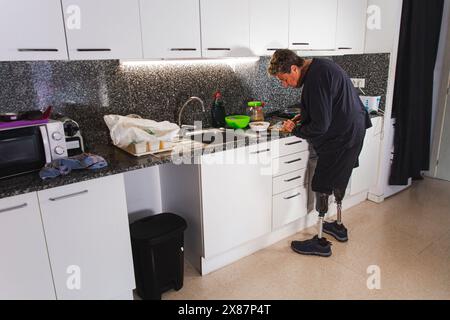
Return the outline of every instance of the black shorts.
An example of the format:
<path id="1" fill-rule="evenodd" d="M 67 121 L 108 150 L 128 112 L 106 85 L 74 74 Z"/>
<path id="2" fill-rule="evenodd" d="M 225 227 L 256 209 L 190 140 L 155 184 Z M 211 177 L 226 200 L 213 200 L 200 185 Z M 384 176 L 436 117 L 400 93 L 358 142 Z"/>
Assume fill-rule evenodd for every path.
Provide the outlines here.
<path id="1" fill-rule="evenodd" d="M 362 149 L 363 145 L 364 136 L 363 136 L 360 143 L 352 147 L 332 152 L 322 152 L 317 154 L 318 159 L 311 185 L 312 191 L 317 192 L 331 194 L 334 189 L 346 189 L 354 167 L 359 167 L 358 158 Z"/>

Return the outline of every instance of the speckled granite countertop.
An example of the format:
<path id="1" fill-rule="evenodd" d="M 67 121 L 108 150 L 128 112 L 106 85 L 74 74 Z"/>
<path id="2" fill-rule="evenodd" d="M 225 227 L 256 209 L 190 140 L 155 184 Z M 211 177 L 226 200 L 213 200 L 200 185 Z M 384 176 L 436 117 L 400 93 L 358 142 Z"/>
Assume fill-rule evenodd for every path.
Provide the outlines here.
<path id="1" fill-rule="evenodd" d="M 174 160 L 170 152 L 156 155 L 150 155 L 138 157 L 133 156 L 118 148 L 110 144 L 103 144 L 99 145 L 91 145 L 88 152 L 102 156 L 108 162 L 108 166 L 102 169 L 96 170 L 74 170 L 68 175 L 42 181 L 37 172 L 30 173 L 14 177 L 4 179 L 0 179 L 0 199 L 12 196 L 56 187 L 111 175 L 167 163 L 173 163 L 180 160 L 180 158 Z M 205 145 L 200 149 L 196 148 L 183 153 L 183 159 L 184 163 L 198 163 L 197 157 L 202 154 L 232 149 L 291 136 L 293 134 L 281 133 L 274 135 L 267 134 L 251 136 L 242 136 L 232 142 L 222 143 L 213 143 Z M 227 141 L 224 136 L 222 141 Z M 375 117 L 379 115 L 371 115 L 371 117 Z"/>
<path id="2" fill-rule="evenodd" d="M 12 196 L 56 187 L 111 175 L 167 163 L 173 163 L 174 160 L 169 152 L 156 155 L 149 155 L 138 157 L 133 156 L 118 148 L 110 144 L 106 145 L 91 145 L 88 152 L 102 156 L 108 163 L 107 167 L 97 170 L 74 170 L 69 174 L 44 181 L 39 177 L 38 172 L 35 172 L 0 180 L 0 199 Z M 272 136 L 268 135 L 251 137 L 243 136 L 236 140 L 226 143 L 213 143 L 206 145 L 202 148 L 192 149 L 183 153 L 183 159 L 189 163 L 194 163 L 194 158 L 202 154 L 226 150 L 281 138 L 291 136 L 291 134 L 282 134 Z"/>

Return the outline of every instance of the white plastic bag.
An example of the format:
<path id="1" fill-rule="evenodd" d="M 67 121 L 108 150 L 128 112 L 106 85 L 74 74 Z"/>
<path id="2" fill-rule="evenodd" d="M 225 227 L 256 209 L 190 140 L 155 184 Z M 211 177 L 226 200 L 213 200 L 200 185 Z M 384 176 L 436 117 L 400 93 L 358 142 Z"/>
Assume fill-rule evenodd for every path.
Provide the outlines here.
<path id="1" fill-rule="evenodd" d="M 153 143 L 157 141 L 171 141 L 178 133 L 180 129 L 179 126 L 168 121 L 157 122 L 153 120 L 117 115 L 105 115 L 104 120 L 110 131 L 111 138 L 114 145 L 124 148 L 128 147 L 132 143 L 150 142 Z"/>

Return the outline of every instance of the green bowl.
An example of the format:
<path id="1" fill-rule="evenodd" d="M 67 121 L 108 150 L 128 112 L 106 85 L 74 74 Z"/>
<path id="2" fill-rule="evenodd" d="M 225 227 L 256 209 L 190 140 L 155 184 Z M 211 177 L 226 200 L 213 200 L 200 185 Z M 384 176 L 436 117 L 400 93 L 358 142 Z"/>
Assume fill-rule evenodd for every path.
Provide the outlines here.
<path id="1" fill-rule="evenodd" d="M 225 120 L 228 126 L 234 129 L 241 129 L 247 127 L 250 121 L 250 116 L 244 115 L 233 115 L 231 116 L 227 116 L 226 115 Z"/>

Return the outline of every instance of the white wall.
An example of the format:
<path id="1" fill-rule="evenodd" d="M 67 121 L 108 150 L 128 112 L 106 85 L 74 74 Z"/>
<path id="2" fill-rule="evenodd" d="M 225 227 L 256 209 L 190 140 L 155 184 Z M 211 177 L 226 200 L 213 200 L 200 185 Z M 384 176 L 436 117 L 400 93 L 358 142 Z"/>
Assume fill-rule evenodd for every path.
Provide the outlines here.
<path id="1" fill-rule="evenodd" d="M 132 222 L 142 217 L 150 215 L 157 214 L 162 212 L 160 177 L 158 165 L 153 167 L 131 171 L 124 173 L 124 177 L 129 218 L 130 222 Z"/>
<path id="2" fill-rule="evenodd" d="M 381 134 L 382 139 L 379 160 L 378 172 L 376 185 L 371 188 L 369 192 L 369 199 L 376 202 L 384 201 L 385 195 L 390 194 L 391 187 L 388 184 L 391 166 L 391 162 L 392 142 L 390 138 L 393 133 L 393 128 L 391 122 L 392 107 L 397 57 L 399 35 L 401 18 L 402 0 L 369 0 L 367 5 L 379 5 L 381 9 L 382 28 L 379 32 L 384 31 L 392 35 L 392 40 L 386 41 L 382 41 L 378 48 L 390 53 L 390 58 L 388 82 L 387 88 L 383 130 Z M 376 43 L 379 39 L 380 35 L 374 31 L 367 30 L 366 37 L 366 50 L 373 51 L 377 48 Z M 385 30 L 388 26 L 391 30 Z"/>
<path id="3" fill-rule="evenodd" d="M 444 7 L 441 28 L 439 43 L 435 67 L 434 72 L 433 100 L 432 105 L 432 115 L 431 134 L 432 132 L 431 140 L 433 139 L 433 135 L 436 118 L 436 115 L 438 107 L 439 92 L 441 81 L 447 81 L 447 79 L 443 79 L 443 75 L 445 78 L 448 76 L 442 74 L 444 62 L 444 55 L 447 41 L 449 41 L 448 27 L 450 15 L 450 1 L 446 0 L 448 1 L 444 1 Z M 432 146 L 432 140 L 431 143 Z"/>
<path id="4" fill-rule="evenodd" d="M 368 0 L 368 9 L 371 6 L 378 6 L 380 9 L 380 29 L 367 29 L 366 25 L 365 53 L 379 53 L 392 52 L 393 46 L 398 44 L 395 40 L 396 27 L 401 16 L 402 0 Z M 371 14 L 367 15 L 371 17 Z"/>

